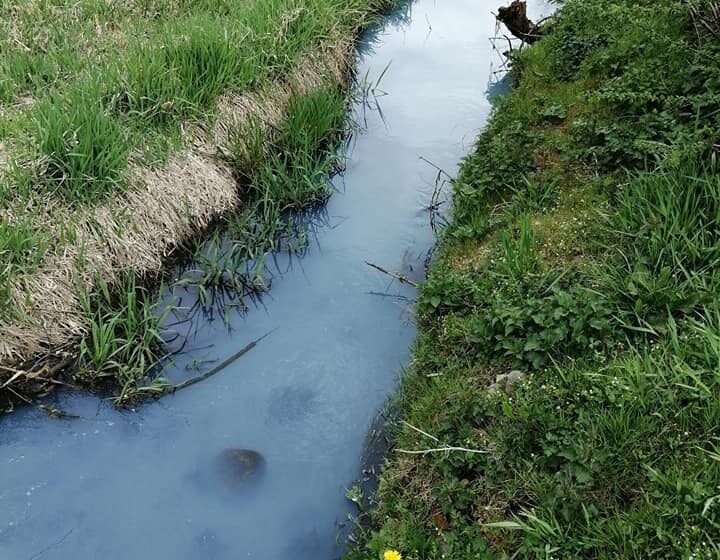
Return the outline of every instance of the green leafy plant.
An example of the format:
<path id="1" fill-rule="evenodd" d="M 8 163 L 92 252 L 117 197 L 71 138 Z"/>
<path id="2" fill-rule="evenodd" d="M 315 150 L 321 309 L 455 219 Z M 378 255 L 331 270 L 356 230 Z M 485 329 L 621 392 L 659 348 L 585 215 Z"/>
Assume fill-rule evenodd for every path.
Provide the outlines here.
<path id="1" fill-rule="evenodd" d="M 159 302 L 154 301 L 151 293 L 136 284 L 135 276 L 129 275 L 126 283 L 119 289 L 112 289 L 99 279 L 96 292 L 84 293 L 81 301 L 89 327 L 87 337 L 80 342 L 79 377 L 91 383 L 98 383 L 108 379 L 118 390 L 115 400 L 118 405 L 125 405 L 138 399 L 140 395 L 160 392 L 164 386 L 164 380 L 157 374 L 157 370 L 166 356 L 161 325 L 172 309 L 168 306 L 162 308 Z"/>

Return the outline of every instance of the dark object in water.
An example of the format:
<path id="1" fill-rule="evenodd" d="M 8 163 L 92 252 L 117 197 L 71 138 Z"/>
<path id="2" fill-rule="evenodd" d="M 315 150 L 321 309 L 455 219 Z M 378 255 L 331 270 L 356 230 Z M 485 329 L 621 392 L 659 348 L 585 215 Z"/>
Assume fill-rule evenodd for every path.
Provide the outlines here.
<path id="1" fill-rule="evenodd" d="M 259 452 L 251 450 L 231 448 L 224 450 L 217 455 L 215 462 L 216 472 L 220 476 L 223 486 L 228 490 L 233 490 L 242 487 L 247 481 L 258 478 L 262 475 L 265 465 L 265 459 Z"/>
<path id="2" fill-rule="evenodd" d="M 228 500 L 232 501 L 239 498 L 244 501 L 250 498 L 254 493 L 265 470 L 265 459 L 259 452 L 247 449 L 229 448 L 203 459 L 195 470 L 188 474 L 188 481 L 194 485 L 203 493 L 215 496 L 223 500 Z"/>
<path id="3" fill-rule="evenodd" d="M 519 0 L 514 0 L 510 6 L 506 7 L 499 7 L 496 19 L 505 25 L 514 36 L 529 44 L 536 42 L 542 37 L 538 24 L 533 23 L 527 16 L 527 6 L 525 1 Z"/>

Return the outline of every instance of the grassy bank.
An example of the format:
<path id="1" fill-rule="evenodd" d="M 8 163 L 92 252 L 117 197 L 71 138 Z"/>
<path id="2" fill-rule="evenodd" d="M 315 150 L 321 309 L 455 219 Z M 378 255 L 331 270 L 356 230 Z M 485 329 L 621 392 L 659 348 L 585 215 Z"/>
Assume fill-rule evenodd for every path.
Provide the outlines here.
<path id="1" fill-rule="evenodd" d="M 256 258 L 277 241 L 283 212 L 320 202 L 329 195 L 326 157 L 334 148 L 331 142 L 344 129 L 345 92 L 354 38 L 379 13 L 395 4 L 389 0 L 297 0 L 198 2 L 157 1 L 120 3 L 90 0 L 81 2 L 10 2 L 0 6 L 0 256 L 0 385 L 21 390 L 23 381 L 41 381 L 57 373 L 52 362 L 63 364 L 82 349 L 80 366 L 83 380 L 117 376 L 124 383 L 160 359 L 157 313 L 149 314 L 149 297 L 134 279 L 157 275 L 180 246 L 223 218 L 230 222 L 234 269 L 220 276 L 228 279 L 244 260 Z"/>
<path id="2" fill-rule="evenodd" d="M 402 419 L 382 477 L 373 526 L 349 558 L 381 558 L 386 550 L 398 550 L 406 560 L 453 558 L 720 558 L 720 306 L 718 302 L 720 251 L 720 171 L 717 167 L 717 132 L 720 128 L 720 5 L 705 1 L 567 0 L 546 28 L 547 36 L 534 46 L 512 54 L 514 91 L 501 100 L 454 184 L 454 216 L 441 238 L 440 254 L 418 299 L 419 336 L 399 400 Z"/>

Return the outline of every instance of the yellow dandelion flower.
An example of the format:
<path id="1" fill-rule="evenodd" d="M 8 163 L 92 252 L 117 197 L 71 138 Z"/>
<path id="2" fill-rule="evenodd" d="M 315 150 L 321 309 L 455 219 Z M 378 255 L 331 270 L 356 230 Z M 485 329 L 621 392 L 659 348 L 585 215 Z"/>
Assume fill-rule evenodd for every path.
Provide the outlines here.
<path id="1" fill-rule="evenodd" d="M 402 560 L 402 556 L 401 553 L 396 550 L 386 550 L 384 553 L 383 560 Z"/>

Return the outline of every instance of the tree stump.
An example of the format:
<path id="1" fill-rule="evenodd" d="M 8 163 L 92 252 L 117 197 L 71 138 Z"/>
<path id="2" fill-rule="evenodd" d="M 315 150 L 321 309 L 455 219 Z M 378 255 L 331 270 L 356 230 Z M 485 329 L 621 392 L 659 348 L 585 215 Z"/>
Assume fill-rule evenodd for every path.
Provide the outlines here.
<path id="1" fill-rule="evenodd" d="M 526 2 L 521 0 L 514 0 L 510 6 L 506 7 L 499 7 L 496 19 L 505 25 L 511 33 L 517 38 L 529 44 L 538 41 L 541 37 L 537 24 L 528 19 Z"/>

